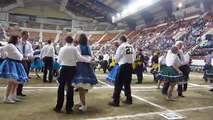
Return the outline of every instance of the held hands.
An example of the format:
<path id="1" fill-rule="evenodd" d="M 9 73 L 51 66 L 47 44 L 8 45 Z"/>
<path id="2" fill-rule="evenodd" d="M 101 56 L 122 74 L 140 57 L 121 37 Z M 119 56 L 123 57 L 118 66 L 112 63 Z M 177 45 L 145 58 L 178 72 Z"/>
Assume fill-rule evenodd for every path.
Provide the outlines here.
<path id="1" fill-rule="evenodd" d="M 181 74 L 182 74 L 182 71 L 178 70 L 178 73 Z"/>

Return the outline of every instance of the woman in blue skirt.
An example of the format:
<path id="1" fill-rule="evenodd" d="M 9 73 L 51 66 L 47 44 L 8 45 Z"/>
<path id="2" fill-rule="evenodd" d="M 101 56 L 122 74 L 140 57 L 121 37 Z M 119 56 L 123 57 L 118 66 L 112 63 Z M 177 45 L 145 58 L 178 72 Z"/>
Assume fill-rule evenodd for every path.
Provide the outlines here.
<path id="1" fill-rule="evenodd" d="M 17 98 L 16 97 L 16 89 L 18 85 L 18 83 L 24 83 L 28 81 L 28 77 L 22 64 L 23 55 L 20 52 L 16 47 L 16 45 L 18 42 L 18 36 L 11 36 L 9 41 L 8 44 L 1 48 L 0 47 L 0 51 L 6 51 L 7 53 L 7 57 L 3 62 L 0 69 L 0 77 L 8 79 L 8 83 L 6 95 L 4 99 L 3 100 L 4 103 L 16 103 L 14 102 L 21 100 Z"/>
<path id="2" fill-rule="evenodd" d="M 179 50 L 178 48 L 174 46 L 174 47 L 170 48 L 172 49 L 168 51 L 166 58 L 166 67 L 163 69 L 162 70 L 159 75 L 161 76 L 161 80 L 165 81 L 163 82 L 168 82 L 169 84 L 169 89 L 168 93 L 166 97 L 166 100 L 172 101 L 175 100 L 172 96 L 172 93 L 174 88 L 177 83 L 183 82 L 183 76 L 180 70 L 179 71 L 180 64 L 181 66 L 180 61 L 177 55 Z"/>
<path id="3" fill-rule="evenodd" d="M 79 90 L 80 102 L 78 105 L 79 107 L 80 105 L 79 110 L 83 111 L 87 111 L 87 109 L 85 97 L 85 90 L 91 89 L 92 87 L 98 83 L 98 81 L 96 77 L 93 69 L 90 63 L 86 63 L 81 61 L 78 61 L 77 64 L 77 74 L 72 82 L 72 85 Z M 92 59 L 92 51 L 90 47 L 88 46 L 88 42 L 87 38 L 85 34 L 81 34 L 79 37 L 79 46 L 77 46 L 77 48 L 81 54 L 82 55 L 86 58 L 91 59 Z"/>
<path id="4" fill-rule="evenodd" d="M 33 55 L 34 59 L 31 65 L 31 69 L 35 69 L 35 71 L 37 78 L 42 78 L 38 75 L 38 71 L 44 67 L 44 63 L 42 61 L 40 57 L 41 53 L 40 47 L 38 46 L 37 46 L 34 51 Z"/>
<path id="5" fill-rule="evenodd" d="M 60 72 L 58 72 L 61 66 L 58 62 L 58 59 L 56 55 L 54 62 L 53 63 L 53 75 L 56 77 L 58 77 L 59 73 Z"/>

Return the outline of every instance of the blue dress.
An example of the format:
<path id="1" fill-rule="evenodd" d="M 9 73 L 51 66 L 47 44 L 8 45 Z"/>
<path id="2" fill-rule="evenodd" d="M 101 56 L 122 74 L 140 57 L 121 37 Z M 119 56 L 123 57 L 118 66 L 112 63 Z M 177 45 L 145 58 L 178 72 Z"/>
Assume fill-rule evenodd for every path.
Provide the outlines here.
<path id="1" fill-rule="evenodd" d="M 109 73 L 107 77 L 106 76 L 106 81 L 107 81 L 114 84 L 118 76 L 119 71 L 120 69 L 119 65 L 115 65 Z"/>
<path id="2" fill-rule="evenodd" d="M 61 65 L 57 62 L 57 60 L 56 58 L 53 64 L 53 69 L 56 70 L 60 69 Z"/>
<path id="3" fill-rule="evenodd" d="M 94 70 L 91 65 L 90 63 L 78 62 L 77 63 L 77 67 L 76 65 L 77 73 L 73 80 L 72 79 L 72 84 L 75 88 L 79 88 L 80 87 L 86 89 L 90 89 L 95 85 L 99 82 L 98 81 L 95 75 Z M 87 55 L 91 56 L 91 50 L 89 46 L 80 46 L 81 54 L 83 55 Z"/>
<path id="4" fill-rule="evenodd" d="M 40 57 L 35 57 L 33 62 L 31 64 L 31 68 L 34 69 L 39 69 L 44 68 L 44 64 L 42 60 L 41 61 Z M 33 54 L 33 56 L 40 55 L 41 53 L 41 51 L 39 50 L 35 50 Z"/>
<path id="5" fill-rule="evenodd" d="M 23 66 L 21 61 L 10 59 L 8 58 L 4 60 L 1 65 L 0 70 L 0 77 L 5 78 L 12 78 L 16 80 L 21 83 L 27 82 L 28 81 L 28 77 Z"/>

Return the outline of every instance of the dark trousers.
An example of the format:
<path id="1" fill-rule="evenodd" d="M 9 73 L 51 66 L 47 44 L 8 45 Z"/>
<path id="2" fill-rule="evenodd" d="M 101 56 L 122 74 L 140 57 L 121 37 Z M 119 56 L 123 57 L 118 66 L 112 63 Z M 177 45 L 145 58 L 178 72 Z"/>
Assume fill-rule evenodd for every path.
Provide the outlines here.
<path id="1" fill-rule="evenodd" d="M 132 78 L 132 64 L 124 64 L 120 66 L 120 70 L 118 74 L 118 78 L 115 82 L 115 84 L 113 96 L 114 101 L 113 102 L 117 104 L 119 104 L 120 98 L 120 94 L 123 86 L 124 86 L 124 90 L 126 98 L 126 100 L 130 101 L 132 100 L 131 93 L 131 88 L 130 86 Z"/>
<path id="2" fill-rule="evenodd" d="M 45 63 L 43 78 L 43 82 L 47 82 L 46 77 L 47 79 L 47 71 L 49 71 L 49 73 L 48 77 L 50 84 L 52 82 L 53 76 L 53 58 L 51 57 L 46 57 L 43 59 L 44 65 Z"/>
<path id="3" fill-rule="evenodd" d="M 186 82 L 187 82 L 189 77 L 190 69 L 189 65 L 183 65 L 179 67 L 180 71 L 182 72 Z M 183 90 L 187 90 L 187 83 L 183 83 L 185 84 L 180 84 L 178 85 L 178 89 L 177 89 L 179 97 L 180 96 L 184 94 L 182 94 Z"/>
<path id="4" fill-rule="evenodd" d="M 138 83 L 142 83 L 143 79 L 143 64 L 139 65 L 137 65 L 135 69 L 135 73 L 136 73 L 138 79 Z"/>
<path id="5" fill-rule="evenodd" d="M 29 77 L 29 75 L 30 67 L 31 61 L 29 60 L 22 60 L 22 64 L 25 70 L 25 71 Z M 17 88 L 17 95 L 18 95 L 22 94 L 23 86 L 24 85 L 20 83 Z"/>
<path id="6" fill-rule="evenodd" d="M 108 62 L 107 61 L 103 61 L 103 70 L 105 74 L 106 72 L 106 71 L 108 67 Z"/>
<path id="7" fill-rule="evenodd" d="M 65 85 L 67 85 L 67 94 L 66 98 L 67 96 L 66 107 L 66 111 L 68 112 L 72 111 L 72 108 L 74 104 L 73 97 L 74 96 L 73 91 L 73 86 L 71 86 L 71 82 L 74 77 L 74 76 L 76 73 L 76 67 L 66 66 L 62 66 L 61 71 L 60 69 L 59 83 L 58 90 L 57 103 L 55 107 L 56 110 L 60 111 L 63 106 L 64 99 L 64 95 Z"/>
<path id="8" fill-rule="evenodd" d="M 164 82 L 164 84 L 162 90 L 162 94 L 167 94 L 170 83 L 168 82 Z"/>

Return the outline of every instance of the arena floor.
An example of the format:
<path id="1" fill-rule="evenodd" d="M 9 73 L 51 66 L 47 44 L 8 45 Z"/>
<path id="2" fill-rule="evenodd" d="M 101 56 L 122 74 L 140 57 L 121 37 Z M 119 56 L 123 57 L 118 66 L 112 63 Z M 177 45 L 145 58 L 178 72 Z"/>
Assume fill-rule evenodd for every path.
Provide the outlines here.
<path id="1" fill-rule="evenodd" d="M 132 87 L 133 105 L 127 105 L 123 104 L 119 107 L 112 107 L 107 104 L 110 99 L 112 95 L 113 89 L 113 85 L 105 81 L 105 76 L 102 72 L 97 72 L 97 76 L 100 82 L 95 88 L 89 91 L 86 97 L 88 106 L 88 111 L 84 113 L 80 112 L 75 106 L 74 114 L 56 113 L 52 110 L 56 102 L 57 83 L 46 84 L 42 83 L 42 79 L 35 79 L 34 73 L 31 73 L 32 78 L 30 82 L 25 85 L 24 91 L 27 95 L 27 97 L 22 99 L 22 101 L 15 104 L 5 104 L 0 101 L 0 120 L 76 120 L 91 119 L 106 120 L 110 119 L 133 120 L 166 120 L 165 116 L 173 116 L 186 119 L 187 120 L 212 120 L 213 116 L 212 112 L 213 110 L 213 93 L 208 91 L 211 87 L 209 83 L 205 83 L 202 79 L 202 74 L 198 73 L 191 73 L 190 78 L 190 82 L 189 86 L 188 91 L 184 93 L 185 98 L 177 98 L 177 100 L 172 102 L 170 101 L 165 101 L 164 96 L 160 92 L 161 89 L 156 89 L 156 85 L 153 81 L 152 75 L 148 73 L 144 73 L 144 80 L 142 85 L 135 84 L 136 80 L 136 76 L 133 76 Z M 0 80 L 0 100 L 2 100 L 5 93 L 6 80 Z M 78 93 L 75 93 L 75 102 L 79 101 L 78 100 Z"/>

